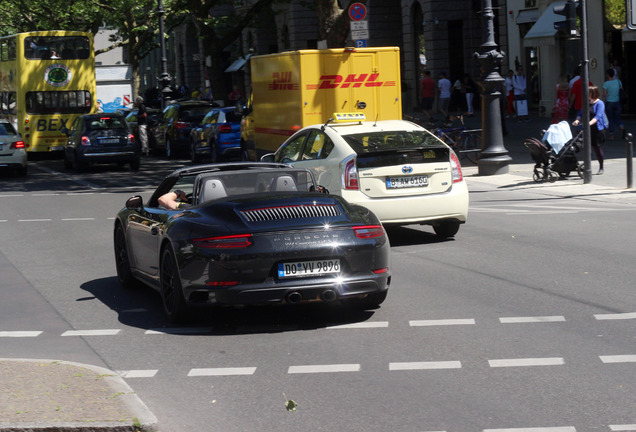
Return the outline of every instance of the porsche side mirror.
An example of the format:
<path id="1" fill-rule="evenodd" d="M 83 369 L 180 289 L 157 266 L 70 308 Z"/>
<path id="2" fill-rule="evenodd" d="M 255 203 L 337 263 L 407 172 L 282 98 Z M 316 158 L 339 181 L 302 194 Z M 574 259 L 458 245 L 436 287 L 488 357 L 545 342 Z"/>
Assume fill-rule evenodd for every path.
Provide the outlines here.
<path id="1" fill-rule="evenodd" d="M 271 163 L 275 162 L 275 154 L 273 153 L 269 153 L 264 155 L 263 155 L 260 160 L 262 162 L 266 162 Z"/>
<path id="2" fill-rule="evenodd" d="M 143 207 L 143 200 L 141 196 L 133 196 L 126 201 L 126 208 L 130 210 L 141 210 Z"/>

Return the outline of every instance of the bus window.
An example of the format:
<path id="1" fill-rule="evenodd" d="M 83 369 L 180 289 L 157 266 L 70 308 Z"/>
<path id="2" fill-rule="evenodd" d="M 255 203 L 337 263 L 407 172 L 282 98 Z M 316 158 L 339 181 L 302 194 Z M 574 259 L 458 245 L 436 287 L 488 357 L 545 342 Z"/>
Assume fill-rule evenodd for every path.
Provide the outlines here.
<path id="1" fill-rule="evenodd" d="M 91 108 L 92 101 L 90 92 L 86 91 L 40 91 L 36 92 L 27 92 L 25 95 L 26 107 L 27 113 L 32 114 L 76 113 L 89 113 Z"/>
<path id="2" fill-rule="evenodd" d="M 89 58 L 89 41 L 88 37 L 82 36 L 31 36 L 24 39 L 25 58 L 30 60 L 65 59 L 85 59 Z"/>
<path id="3" fill-rule="evenodd" d="M 8 61 L 12 61 L 16 60 L 16 39 L 14 38 L 6 39 L 7 43 L 6 47 L 7 51 L 7 59 Z"/>

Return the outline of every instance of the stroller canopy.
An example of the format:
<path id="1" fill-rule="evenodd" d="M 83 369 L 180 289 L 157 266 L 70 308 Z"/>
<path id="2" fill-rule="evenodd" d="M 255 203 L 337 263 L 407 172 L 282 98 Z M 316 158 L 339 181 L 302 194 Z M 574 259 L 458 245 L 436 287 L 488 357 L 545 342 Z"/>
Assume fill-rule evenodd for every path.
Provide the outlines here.
<path id="1" fill-rule="evenodd" d="M 563 147 L 572 139 L 572 134 L 569 123 L 565 121 L 562 121 L 556 124 L 552 124 L 545 133 L 542 140 L 544 144 L 551 146 L 557 154 L 558 154 Z"/>

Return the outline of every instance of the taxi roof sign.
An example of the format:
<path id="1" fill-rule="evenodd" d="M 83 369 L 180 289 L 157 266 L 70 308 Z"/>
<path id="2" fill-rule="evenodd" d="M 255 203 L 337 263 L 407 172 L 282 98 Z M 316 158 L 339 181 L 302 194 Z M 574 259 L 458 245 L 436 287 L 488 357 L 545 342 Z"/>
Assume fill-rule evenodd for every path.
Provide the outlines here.
<path id="1" fill-rule="evenodd" d="M 365 114 L 360 112 L 355 112 L 353 113 L 334 113 L 334 118 L 336 122 L 357 121 L 362 121 L 366 120 Z"/>

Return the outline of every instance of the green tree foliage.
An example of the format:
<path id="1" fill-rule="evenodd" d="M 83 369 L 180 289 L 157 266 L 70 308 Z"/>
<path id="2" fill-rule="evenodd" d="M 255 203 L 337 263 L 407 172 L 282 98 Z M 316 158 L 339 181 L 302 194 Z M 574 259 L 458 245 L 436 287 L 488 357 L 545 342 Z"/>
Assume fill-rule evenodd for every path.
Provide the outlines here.
<path id="1" fill-rule="evenodd" d="M 605 0 L 605 14 L 610 23 L 616 27 L 621 28 L 625 27 L 626 21 L 626 6 L 624 0 Z"/>

